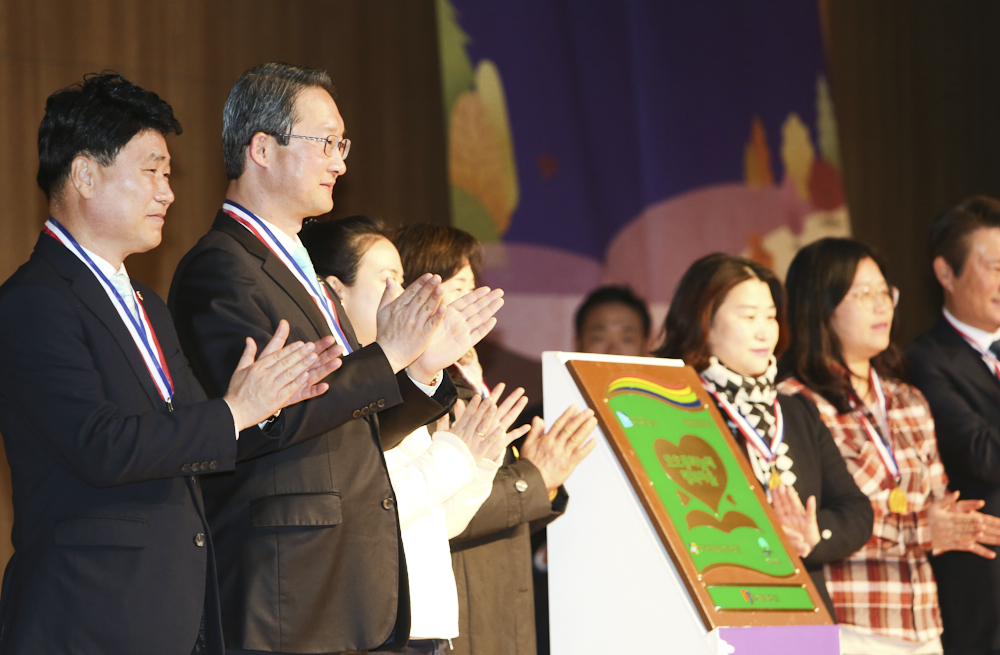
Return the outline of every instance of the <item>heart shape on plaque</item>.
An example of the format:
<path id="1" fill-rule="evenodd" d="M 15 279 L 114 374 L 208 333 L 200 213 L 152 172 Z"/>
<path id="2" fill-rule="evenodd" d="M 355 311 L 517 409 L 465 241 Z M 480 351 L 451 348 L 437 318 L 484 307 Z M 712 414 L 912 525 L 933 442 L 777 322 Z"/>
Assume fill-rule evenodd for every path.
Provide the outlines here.
<path id="1" fill-rule="evenodd" d="M 692 435 L 683 435 L 676 446 L 666 439 L 657 439 L 654 443 L 654 451 L 659 462 L 668 476 L 688 494 L 697 498 L 718 513 L 719 504 L 725 492 L 727 481 L 727 473 L 717 452 L 702 438 Z"/>

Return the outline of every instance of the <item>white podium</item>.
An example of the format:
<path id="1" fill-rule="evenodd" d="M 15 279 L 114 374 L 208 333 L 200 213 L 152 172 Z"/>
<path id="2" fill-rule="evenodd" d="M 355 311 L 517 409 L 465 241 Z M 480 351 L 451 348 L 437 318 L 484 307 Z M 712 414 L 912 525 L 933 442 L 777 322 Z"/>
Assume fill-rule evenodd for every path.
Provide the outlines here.
<path id="1" fill-rule="evenodd" d="M 708 631 L 668 553 L 613 450 L 598 427 L 595 436 L 598 442 L 594 450 L 578 467 L 566 484 L 570 499 L 566 513 L 547 528 L 551 655 L 582 655 L 590 653 L 666 653 L 687 655 L 812 653 L 838 655 L 837 626 L 786 626 L 719 629 Z M 676 360 L 553 352 L 543 353 L 544 418 L 549 426 L 569 405 L 588 406 L 565 364 L 569 360 L 603 361 L 666 366 L 684 366 Z"/>

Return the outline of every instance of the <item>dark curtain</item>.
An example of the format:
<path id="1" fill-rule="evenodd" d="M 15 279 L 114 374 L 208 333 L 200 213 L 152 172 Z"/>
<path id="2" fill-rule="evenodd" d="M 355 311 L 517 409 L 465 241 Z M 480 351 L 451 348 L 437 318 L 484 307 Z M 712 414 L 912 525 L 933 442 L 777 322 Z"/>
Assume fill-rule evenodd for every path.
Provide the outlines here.
<path id="1" fill-rule="evenodd" d="M 877 248 L 888 259 L 889 271 L 901 291 L 895 336 L 904 345 L 929 327 L 941 305 L 931 275 L 926 232 L 932 218 L 970 195 L 982 193 L 1000 197 L 1000 7 L 1000 3 L 984 0 L 953 2 L 926 0 L 873 2 L 862 0 L 829 0 L 821 2 L 825 23 L 832 89 L 839 126 L 846 191 L 855 237 Z"/>

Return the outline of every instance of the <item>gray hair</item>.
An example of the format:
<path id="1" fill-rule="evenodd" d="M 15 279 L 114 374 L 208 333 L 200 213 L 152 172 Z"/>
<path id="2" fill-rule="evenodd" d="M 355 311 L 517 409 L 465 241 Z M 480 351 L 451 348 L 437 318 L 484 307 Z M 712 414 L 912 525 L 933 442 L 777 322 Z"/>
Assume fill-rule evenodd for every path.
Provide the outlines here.
<path id="1" fill-rule="evenodd" d="M 224 106 L 223 125 L 223 150 L 226 172 L 229 180 L 236 180 L 244 174 L 246 162 L 246 148 L 250 145 L 253 135 L 261 132 L 271 135 L 288 134 L 298 119 L 294 110 L 295 100 L 301 91 L 310 87 L 318 87 L 327 91 L 333 98 L 335 91 L 329 76 L 324 70 L 275 62 L 260 65 L 242 74 L 233 87 Z M 288 137 L 274 136 L 280 145 L 288 146 Z"/>

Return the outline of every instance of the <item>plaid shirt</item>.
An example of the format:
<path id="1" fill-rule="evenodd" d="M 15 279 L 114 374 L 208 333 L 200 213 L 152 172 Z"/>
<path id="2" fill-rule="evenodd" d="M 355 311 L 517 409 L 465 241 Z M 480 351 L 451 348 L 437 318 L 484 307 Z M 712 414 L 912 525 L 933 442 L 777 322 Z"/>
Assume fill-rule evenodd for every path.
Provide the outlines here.
<path id="1" fill-rule="evenodd" d="M 900 485 L 907 495 L 909 513 L 902 515 L 892 513 L 888 506 L 889 493 L 896 485 L 869 439 L 857 411 L 842 415 L 826 400 L 793 378 L 779 384 L 779 390 L 788 394 L 802 393 L 816 404 L 858 486 L 871 500 L 874 512 L 873 536 L 860 550 L 844 560 L 825 565 L 826 586 L 834 604 L 837 622 L 854 625 L 859 631 L 914 642 L 927 642 L 939 636 L 942 631 L 936 584 L 927 554 L 932 549 L 927 509 L 929 503 L 942 497 L 946 493 L 947 479 L 937 448 L 933 419 L 927 401 L 918 390 L 901 382 L 883 380 L 893 452 L 901 474 Z"/>

